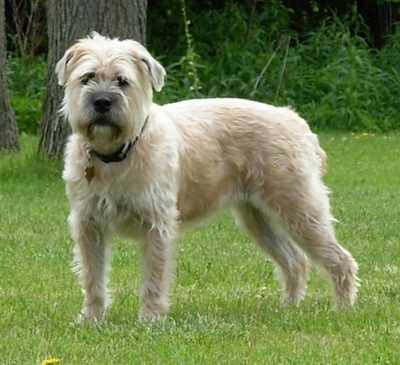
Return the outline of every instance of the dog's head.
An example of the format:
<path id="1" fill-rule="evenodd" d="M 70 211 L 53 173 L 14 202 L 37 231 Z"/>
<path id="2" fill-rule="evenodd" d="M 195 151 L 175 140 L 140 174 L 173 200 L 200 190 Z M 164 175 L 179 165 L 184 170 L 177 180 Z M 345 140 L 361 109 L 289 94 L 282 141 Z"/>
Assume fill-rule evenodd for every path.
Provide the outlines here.
<path id="1" fill-rule="evenodd" d="M 59 84 L 65 87 L 65 92 L 62 109 L 74 132 L 83 136 L 92 146 L 105 153 L 139 134 L 145 121 L 148 116 L 153 96 L 152 87 L 158 92 L 163 88 L 166 73 L 164 69 L 149 53 L 140 43 L 132 40 L 121 40 L 107 38 L 95 33 L 88 37 L 80 40 L 68 50 L 57 64 L 56 69 L 58 76 Z"/>

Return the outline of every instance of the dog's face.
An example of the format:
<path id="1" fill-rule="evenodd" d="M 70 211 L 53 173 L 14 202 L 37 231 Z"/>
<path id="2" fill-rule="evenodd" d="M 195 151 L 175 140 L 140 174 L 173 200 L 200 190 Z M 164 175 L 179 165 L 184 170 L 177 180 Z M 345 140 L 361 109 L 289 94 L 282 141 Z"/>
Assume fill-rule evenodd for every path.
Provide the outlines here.
<path id="1" fill-rule="evenodd" d="M 95 148 L 105 153 L 130 139 L 134 138 L 140 131 L 148 115 L 152 99 L 152 87 L 157 91 L 161 90 L 164 84 L 165 70 L 148 52 L 141 44 L 132 40 L 109 39 L 94 32 L 90 37 L 81 40 L 68 49 L 56 67 L 59 82 L 65 89 L 62 111 L 72 127 L 73 132 L 81 135 Z"/>

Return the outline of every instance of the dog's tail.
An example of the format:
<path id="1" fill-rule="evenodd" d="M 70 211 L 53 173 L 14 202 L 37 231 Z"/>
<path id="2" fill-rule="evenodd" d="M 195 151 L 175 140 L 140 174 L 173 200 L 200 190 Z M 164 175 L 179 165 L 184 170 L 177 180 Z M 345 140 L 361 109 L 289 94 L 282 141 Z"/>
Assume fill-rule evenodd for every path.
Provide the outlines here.
<path id="1" fill-rule="evenodd" d="M 319 140 L 317 135 L 311 132 L 308 136 L 314 148 L 314 153 L 316 154 L 319 164 L 318 168 L 319 168 L 321 178 L 327 171 L 327 155 L 320 145 Z"/>
<path id="2" fill-rule="evenodd" d="M 319 140 L 317 135 L 310 130 L 308 123 L 297 114 L 294 109 L 290 107 L 285 107 L 286 110 L 292 112 L 295 116 L 295 117 L 299 122 L 299 126 L 301 126 L 306 134 L 313 148 L 318 160 L 319 164 L 318 168 L 319 168 L 320 175 L 321 177 L 325 175 L 327 171 L 327 155 L 320 145 Z"/>
<path id="3" fill-rule="evenodd" d="M 327 156 L 326 152 L 322 149 L 318 142 L 317 143 L 316 153 L 318 157 L 320 164 L 320 172 L 321 176 L 325 175 L 325 174 L 327 171 Z"/>

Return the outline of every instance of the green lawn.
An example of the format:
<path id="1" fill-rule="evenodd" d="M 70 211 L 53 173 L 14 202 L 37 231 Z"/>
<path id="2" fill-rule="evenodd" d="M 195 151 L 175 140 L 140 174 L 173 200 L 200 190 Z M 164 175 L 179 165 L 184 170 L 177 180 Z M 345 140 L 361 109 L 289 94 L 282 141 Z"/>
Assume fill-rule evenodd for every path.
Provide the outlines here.
<path id="1" fill-rule="evenodd" d="M 44 359 L 59 358 L 59 365 L 74 364 L 342 364 L 400 364 L 400 261 L 398 213 L 400 204 L 400 133 L 386 135 L 325 133 L 319 138 L 329 157 L 328 173 L 325 180 L 332 191 L 331 197 L 334 215 L 338 218 L 337 233 L 339 240 L 353 255 L 359 263 L 362 283 L 355 309 L 335 312 L 331 308 L 333 302 L 328 280 L 313 269 L 310 274 L 309 288 L 305 299 L 298 308 L 283 308 L 279 300 L 279 286 L 274 278 L 273 267 L 253 245 L 247 237 L 235 228 L 230 215 L 226 213 L 203 228 L 184 235 L 179 244 L 179 261 L 176 284 L 172 288 L 172 308 L 167 319 L 153 323 L 138 323 L 138 284 L 140 278 L 137 245 L 118 239 L 114 241 L 114 258 L 111 285 L 114 295 L 114 302 L 101 325 L 75 324 L 74 320 L 80 308 L 82 296 L 74 274 L 69 270 L 73 245 L 66 226 L 68 207 L 61 175 L 62 163 L 48 161 L 35 155 L 37 140 L 31 137 L 22 137 L 22 154 L 18 156 L 0 156 L 0 365 L 40 364 Z"/>

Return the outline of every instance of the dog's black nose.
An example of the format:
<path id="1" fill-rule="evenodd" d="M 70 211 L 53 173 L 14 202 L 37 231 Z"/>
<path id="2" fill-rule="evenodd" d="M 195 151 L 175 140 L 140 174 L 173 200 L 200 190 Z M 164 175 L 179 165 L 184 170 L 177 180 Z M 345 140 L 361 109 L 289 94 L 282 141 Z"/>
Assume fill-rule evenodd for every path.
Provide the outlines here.
<path id="1" fill-rule="evenodd" d="M 111 99 L 108 97 L 103 96 L 96 98 L 94 101 L 94 106 L 96 111 L 100 113 L 104 113 L 108 112 L 111 108 Z"/>

